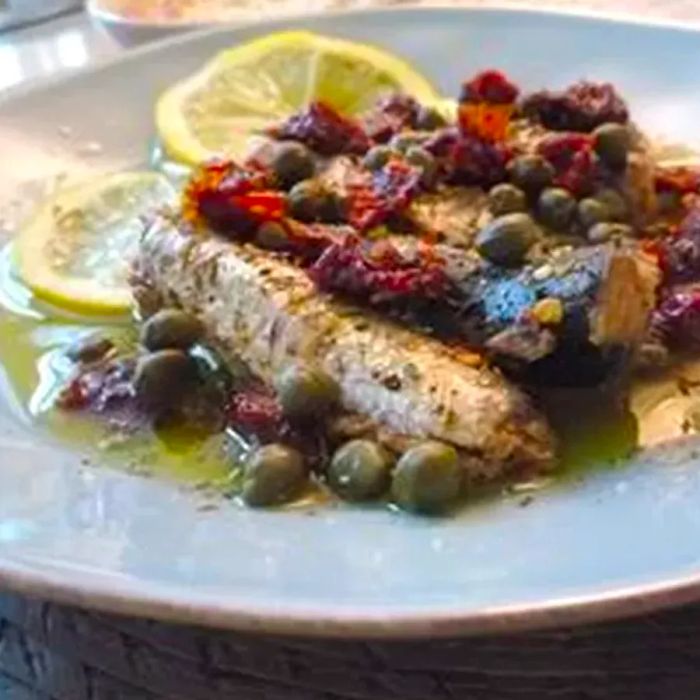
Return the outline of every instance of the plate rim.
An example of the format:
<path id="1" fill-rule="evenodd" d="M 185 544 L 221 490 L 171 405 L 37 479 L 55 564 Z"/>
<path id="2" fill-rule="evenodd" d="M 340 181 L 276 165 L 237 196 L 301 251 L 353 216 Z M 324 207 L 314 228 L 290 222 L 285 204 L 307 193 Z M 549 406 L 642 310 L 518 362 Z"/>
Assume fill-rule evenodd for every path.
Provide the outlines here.
<path id="1" fill-rule="evenodd" d="M 442 608 L 432 605 L 429 610 L 419 612 L 394 607 L 388 612 L 378 612 L 376 608 L 355 607 L 340 610 L 325 606 L 296 605 L 285 602 L 284 609 L 238 602 L 231 597 L 192 595 L 187 589 L 149 584 L 150 593 L 146 593 L 126 577 L 120 579 L 101 577 L 97 580 L 88 576 L 89 583 L 75 582 L 74 574 L 48 573 L 3 558 L 0 553 L 0 588 L 37 599 L 125 616 L 150 619 L 168 623 L 242 632 L 319 638 L 368 639 L 401 639 L 446 638 L 526 632 L 624 619 L 694 603 L 700 598 L 700 573 L 668 579 L 660 582 L 623 586 L 605 591 L 554 599 L 544 602 L 518 603 L 462 612 L 455 606 Z"/>
<path id="2" fill-rule="evenodd" d="M 0 92 L 0 108 L 8 103 L 60 85 L 86 74 L 99 72 L 117 64 L 128 64 L 170 46 L 229 31 L 246 31 L 285 21 L 296 22 L 314 21 L 326 17 L 339 18 L 358 16 L 375 16 L 399 14 L 430 14 L 437 11 L 458 14 L 530 16 L 555 17 L 584 20 L 594 20 L 610 24 L 663 29 L 683 34 L 700 35 L 700 21 L 692 23 L 669 19 L 638 16 L 630 14 L 554 7 L 541 7 L 529 2 L 521 7 L 509 6 L 505 0 L 496 0 L 492 6 L 458 5 L 442 0 L 428 0 L 429 5 L 418 4 L 396 5 L 387 7 L 343 9 L 299 15 L 282 13 L 273 19 L 253 20 L 238 22 L 227 22 L 195 28 L 191 31 L 179 32 L 127 49 L 121 48 L 113 55 L 100 58 L 86 65 L 75 68 L 66 68 L 57 74 L 33 79 Z"/>
<path id="3" fill-rule="evenodd" d="M 286 602 L 278 608 L 200 592 L 195 595 L 187 588 L 149 582 L 146 591 L 138 579 L 91 574 L 82 580 L 69 571 L 48 571 L 19 559 L 8 558 L 0 552 L 0 586 L 21 594 L 110 613 L 155 619 L 166 622 L 241 631 L 315 637 L 395 639 L 402 638 L 445 637 L 515 632 L 619 619 L 690 603 L 700 599 L 700 572 L 651 582 L 626 585 L 543 601 L 537 600 L 474 610 L 454 604 L 442 607 L 433 604 L 425 610 L 396 607 L 384 612 L 372 607 L 334 608 L 330 604 L 309 606 Z M 629 26 L 655 28 L 700 36 L 700 25 L 596 11 L 526 6 L 516 8 L 503 4 L 486 7 L 436 2 L 428 6 L 402 6 L 334 11 L 260 21 L 228 23 L 168 37 L 51 77 L 34 80 L 0 93 L 0 107 L 116 65 L 127 65 L 169 47 L 229 31 L 266 30 L 267 26 L 284 20 L 304 22 L 326 17 L 376 16 L 444 13 L 466 15 L 536 16 L 588 20 Z"/>

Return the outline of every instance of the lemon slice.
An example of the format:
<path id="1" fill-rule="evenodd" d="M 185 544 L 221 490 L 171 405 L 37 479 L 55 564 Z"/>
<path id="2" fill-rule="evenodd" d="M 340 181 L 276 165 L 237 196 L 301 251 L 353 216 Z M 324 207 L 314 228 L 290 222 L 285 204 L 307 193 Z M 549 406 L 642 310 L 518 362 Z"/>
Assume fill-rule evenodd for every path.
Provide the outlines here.
<path id="1" fill-rule="evenodd" d="M 161 96 L 156 107 L 156 126 L 166 152 L 171 158 L 194 165 L 217 156 L 242 157 L 246 153 L 250 137 L 314 100 L 323 100 L 345 114 L 357 114 L 370 107 L 380 94 L 397 91 L 406 92 L 421 101 L 431 103 L 440 97 L 430 82 L 401 58 L 371 46 L 301 31 L 272 34 L 222 52 L 197 73 L 172 87 Z"/>
<path id="2" fill-rule="evenodd" d="M 56 305 L 81 313 L 98 314 L 116 314 L 126 312 L 132 303 L 128 281 L 129 267 L 144 226 L 142 217 L 161 206 L 176 204 L 176 192 L 164 176 L 154 173 L 122 173 L 103 177 L 94 182 L 61 191 L 44 203 L 20 232 L 16 241 L 16 255 L 20 276 L 37 296 Z"/>
<path id="3" fill-rule="evenodd" d="M 457 101 L 451 98 L 440 98 L 432 102 L 433 108 L 449 123 L 453 123 L 457 120 L 458 106 L 459 106 Z"/>

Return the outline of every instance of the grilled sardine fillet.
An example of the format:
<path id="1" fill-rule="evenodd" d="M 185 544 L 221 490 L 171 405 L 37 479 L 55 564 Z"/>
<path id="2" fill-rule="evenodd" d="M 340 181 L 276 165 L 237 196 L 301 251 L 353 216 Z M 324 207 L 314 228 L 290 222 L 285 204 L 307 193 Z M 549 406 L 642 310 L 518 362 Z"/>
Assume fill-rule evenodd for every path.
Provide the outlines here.
<path id="1" fill-rule="evenodd" d="M 341 385 L 343 409 L 369 417 L 382 429 L 396 436 L 439 439 L 457 447 L 470 477 L 491 478 L 507 472 L 534 471 L 552 463 L 553 439 L 546 422 L 522 393 L 490 369 L 474 366 L 473 355 L 468 359 L 435 340 L 395 324 L 371 312 L 353 307 L 319 293 L 303 271 L 270 253 L 209 234 L 193 233 L 161 216 L 144 232 L 134 270 L 134 293 L 142 306 L 157 304 L 180 307 L 197 316 L 204 323 L 209 338 L 225 356 L 242 358 L 256 375 L 269 383 L 278 371 L 293 360 L 316 362 Z"/>
<path id="2" fill-rule="evenodd" d="M 540 385 L 594 385 L 602 382 L 624 368 L 626 360 L 643 341 L 656 301 L 661 275 L 656 259 L 646 254 L 637 242 L 628 241 L 553 251 L 536 265 L 532 264 L 515 271 L 483 268 L 480 264 L 468 269 L 469 259 L 465 256 L 444 254 L 445 261 L 456 260 L 466 269 L 454 271 L 453 276 L 465 302 L 462 318 L 461 334 L 473 347 L 485 347 L 497 360 L 527 381 Z M 556 324 L 533 324 L 521 321 L 537 311 L 538 301 L 546 299 L 559 301 L 562 317 Z"/>

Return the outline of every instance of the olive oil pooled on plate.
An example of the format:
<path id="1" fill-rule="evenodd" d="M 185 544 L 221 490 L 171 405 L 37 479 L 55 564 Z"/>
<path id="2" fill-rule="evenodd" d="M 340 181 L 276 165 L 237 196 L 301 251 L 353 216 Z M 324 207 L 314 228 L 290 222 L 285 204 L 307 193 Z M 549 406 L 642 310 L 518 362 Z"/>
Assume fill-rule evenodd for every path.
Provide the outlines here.
<path id="1" fill-rule="evenodd" d="M 46 430 L 61 440 L 73 444 L 86 452 L 98 446 L 99 456 L 111 465 L 137 472 L 161 474 L 192 482 L 224 479 L 229 471 L 223 436 L 207 437 L 183 428 L 165 428 L 156 432 L 146 430 L 127 436 L 116 433 L 100 419 L 55 409 L 53 405 L 59 392 L 75 371 L 75 366 L 65 353 L 82 339 L 102 333 L 125 349 L 135 344 L 136 331 L 128 319 L 90 322 L 84 318 L 48 308 L 36 301 L 31 293 L 13 274 L 12 247 L 7 245 L 0 254 L 0 389 L 6 395 L 1 398 L 14 406 L 19 420 L 34 422 L 39 429 Z"/>

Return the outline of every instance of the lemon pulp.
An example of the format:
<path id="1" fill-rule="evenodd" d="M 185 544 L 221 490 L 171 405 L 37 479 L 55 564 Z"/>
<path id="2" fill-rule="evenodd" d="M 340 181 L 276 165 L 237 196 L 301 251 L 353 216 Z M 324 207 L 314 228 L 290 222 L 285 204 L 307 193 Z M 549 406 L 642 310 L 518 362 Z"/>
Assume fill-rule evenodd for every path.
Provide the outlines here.
<path id="1" fill-rule="evenodd" d="M 144 225 L 144 216 L 154 209 L 176 203 L 176 192 L 165 177 L 156 173 L 122 173 L 100 177 L 95 181 L 61 191 L 42 204 L 33 216 L 20 231 L 16 241 L 16 252 L 19 271 L 23 279 L 36 295 L 58 306 L 79 312 L 99 315 L 124 313 L 130 309 L 131 299 L 128 278 L 130 261 L 136 251 Z"/>

